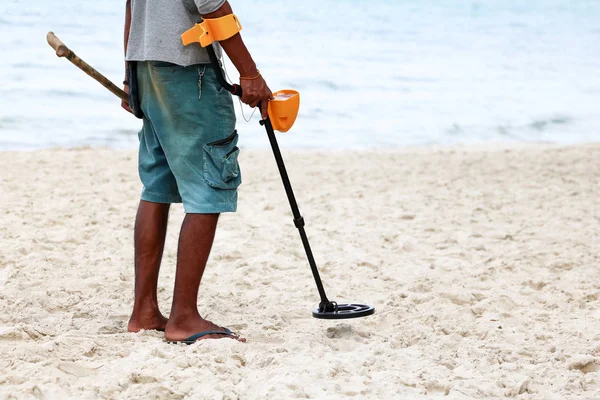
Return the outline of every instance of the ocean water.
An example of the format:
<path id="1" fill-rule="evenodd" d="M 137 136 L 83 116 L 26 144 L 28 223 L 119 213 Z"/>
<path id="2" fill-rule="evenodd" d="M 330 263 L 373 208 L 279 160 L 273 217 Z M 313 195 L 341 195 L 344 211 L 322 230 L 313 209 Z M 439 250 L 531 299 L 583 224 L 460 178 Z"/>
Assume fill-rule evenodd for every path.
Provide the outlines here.
<path id="1" fill-rule="evenodd" d="M 279 136 L 282 147 L 355 148 L 493 142 L 566 143 L 600 141 L 600 0 L 387 0 L 287 1 L 229 0 L 244 26 L 242 36 L 272 90 L 288 88 L 301 92 L 301 110 L 293 130 Z M 118 84 L 123 80 L 123 1 L 39 0 L 0 0 L 0 150 L 89 145 L 135 148 L 140 121 L 121 110 L 119 100 L 64 59 L 58 59 L 45 40 L 46 33 L 52 29 L 74 52 Z M 238 106 L 238 130 L 244 147 L 268 147 L 268 142 L 256 114 L 247 124 Z M 228 63 L 228 74 L 236 80 L 236 70 Z M 247 119 L 253 111 L 245 106 L 244 113 Z"/>

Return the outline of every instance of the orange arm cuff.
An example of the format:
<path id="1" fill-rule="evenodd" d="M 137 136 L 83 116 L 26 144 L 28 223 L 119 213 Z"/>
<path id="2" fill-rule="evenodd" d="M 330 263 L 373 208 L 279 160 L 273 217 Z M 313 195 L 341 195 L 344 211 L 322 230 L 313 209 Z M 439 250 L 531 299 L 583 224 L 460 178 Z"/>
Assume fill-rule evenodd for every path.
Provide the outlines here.
<path id="1" fill-rule="evenodd" d="M 220 41 L 228 39 L 241 31 L 242 27 L 237 17 L 233 14 L 230 14 L 223 17 L 211 19 L 204 19 L 202 23 L 198 24 L 182 34 L 181 37 L 183 45 L 186 46 L 192 43 L 199 43 L 203 48 L 211 44 L 215 41 Z"/>

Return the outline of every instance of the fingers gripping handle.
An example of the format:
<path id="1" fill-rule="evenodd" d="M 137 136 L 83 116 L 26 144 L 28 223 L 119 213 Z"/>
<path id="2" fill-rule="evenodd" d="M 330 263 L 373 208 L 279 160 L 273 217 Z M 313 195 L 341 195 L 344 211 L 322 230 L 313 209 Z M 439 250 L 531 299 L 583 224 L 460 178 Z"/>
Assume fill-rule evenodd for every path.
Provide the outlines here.
<path id="1" fill-rule="evenodd" d="M 204 48 L 207 50 L 211 64 L 214 69 L 217 79 L 222 86 L 224 88 L 232 94 L 237 96 L 241 98 L 243 93 L 240 85 L 236 84 L 231 84 L 225 79 L 223 71 L 220 62 L 217 57 L 212 44 Z M 260 102 L 257 106 L 260 109 L 262 109 Z"/>
<path id="2" fill-rule="evenodd" d="M 241 86 L 237 84 L 233 84 L 232 87 L 234 89 L 229 91 L 233 94 L 241 98 L 242 96 L 242 90 Z"/>

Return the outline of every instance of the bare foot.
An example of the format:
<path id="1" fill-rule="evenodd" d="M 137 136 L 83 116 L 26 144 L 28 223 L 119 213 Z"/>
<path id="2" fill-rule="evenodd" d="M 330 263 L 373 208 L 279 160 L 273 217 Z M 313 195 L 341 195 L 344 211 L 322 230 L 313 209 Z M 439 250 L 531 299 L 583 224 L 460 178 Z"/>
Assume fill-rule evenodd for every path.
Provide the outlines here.
<path id="1" fill-rule="evenodd" d="M 216 331 L 225 332 L 225 328 L 219 326 L 197 315 L 184 318 L 171 318 L 168 322 L 165 331 L 165 337 L 167 341 L 182 341 L 191 336 L 204 331 Z M 228 335 L 224 334 L 214 334 L 203 336 L 196 340 L 230 338 L 242 342 L 246 342 L 246 339 L 241 337 L 234 333 Z"/>
<path id="2" fill-rule="evenodd" d="M 165 331 L 168 319 L 161 314 L 159 310 L 149 312 L 134 312 L 131 317 L 128 324 L 128 332 L 138 332 L 143 329 L 146 330 L 152 330 Z"/>

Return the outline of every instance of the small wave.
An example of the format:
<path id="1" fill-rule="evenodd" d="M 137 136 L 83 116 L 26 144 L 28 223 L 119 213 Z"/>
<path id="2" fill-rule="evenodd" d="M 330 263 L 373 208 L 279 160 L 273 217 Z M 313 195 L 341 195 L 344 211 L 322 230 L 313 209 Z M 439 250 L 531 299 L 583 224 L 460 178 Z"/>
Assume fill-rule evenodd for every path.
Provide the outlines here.
<path id="1" fill-rule="evenodd" d="M 305 89 L 314 88 L 327 89 L 335 91 L 347 91 L 352 89 L 351 85 L 347 84 L 341 84 L 334 82 L 330 80 L 307 80 L 303 81 L 294 82 L 288 81 L 283 83 L 288 87 L 290 87 L 300 91 Z"/>
<path id="2" fill-rule="evenodd" d="M 413 77 L 397 75 L 391 78 L 395 81 L 404 82 L 411 82 L 430 83 L 434 83 L 439 82 L 439 79 L 435 78 L 421 77 Z"/>
<path id="3" fill-rule="evenodd" d="M 554 125 L 561 125 L 570 124 L 573 120 L 569 117 L 555 117 L 548 119 L 540 120 L 536 120 L 529 124 L 529 127 L 534 129 L 538 131 L 542 131 Z"/>
<path id="4" fill-rule="evenodd" d="M 137 136 L 138 132 L 139 131 L 128 129 L 118 128 L 120 129 L 116 129 L 109 132 L 107 133 L 113 133 L 118 136 Z"/>
<path id="5" fill-rule="evenodd" d="M 327 80 L 322 80 L 317 83 L 321 86 L 334 90 L 339 91 L 347 89 L 347 86 L 341 86 L 331 81 Z"/>
<path id="6" fill-rule="evenodd" d="M 2 116 L 4 117 L 0 117 L 0 124 L 12 124 L 17 123 L 19 122 L 19 118 L 15 116 Z"/>
<path id="7" fill-rule="evenodd" d="M 464 132 L 463 128 L 458 124 L 454 123 L 450 128 L 446 130 L 446 134 L 450 136 L 461 136 Z"/>
<path id="8" fill-rule="evenodd" d="M 25 69 L 36 70 L 38 71 L 43 69 L 44 70 L 59 70 L 60 68 L 59 66 L 55 64 L 51 64 L 31 62 L 18 62 L 13 64 L 12 63 L 11 67 L 17 69 Z"/>
<path id="9" fill-rule="evenodd" d="M 511 126 L 501 125 L 497 127 L 496 126 L 496 130 L 501 136 L 506 137 L 512 139 L 519 140 L 523 139 L 519 136 L 512 132 L 513 128 Z"/>
<path id="10" fill-rule="evenodd" d="M 105 97 L 101 94 L 97 94 L 96 92 L 84 92 L 67 89 L 51 89 L 43 91 L 46 96 L 68 97 L 87 98 L 85 99 L 96 100 L 102 99 Z"/>
<path id="11" fill-rule="evenodd" d="M 530 27 L 527 24 L 519 22 L 514 22 L 507 25 L 511 28 L 521 28 L 525 29 Z"/>
<path id="12" fill-rule="evenodd" d="M 321 108 L 317 107 L 306 110 L 306 113 L 303 113 L 303 117 L 307 120 L 318 120 L 325 115 L 325 111 Z"/>

